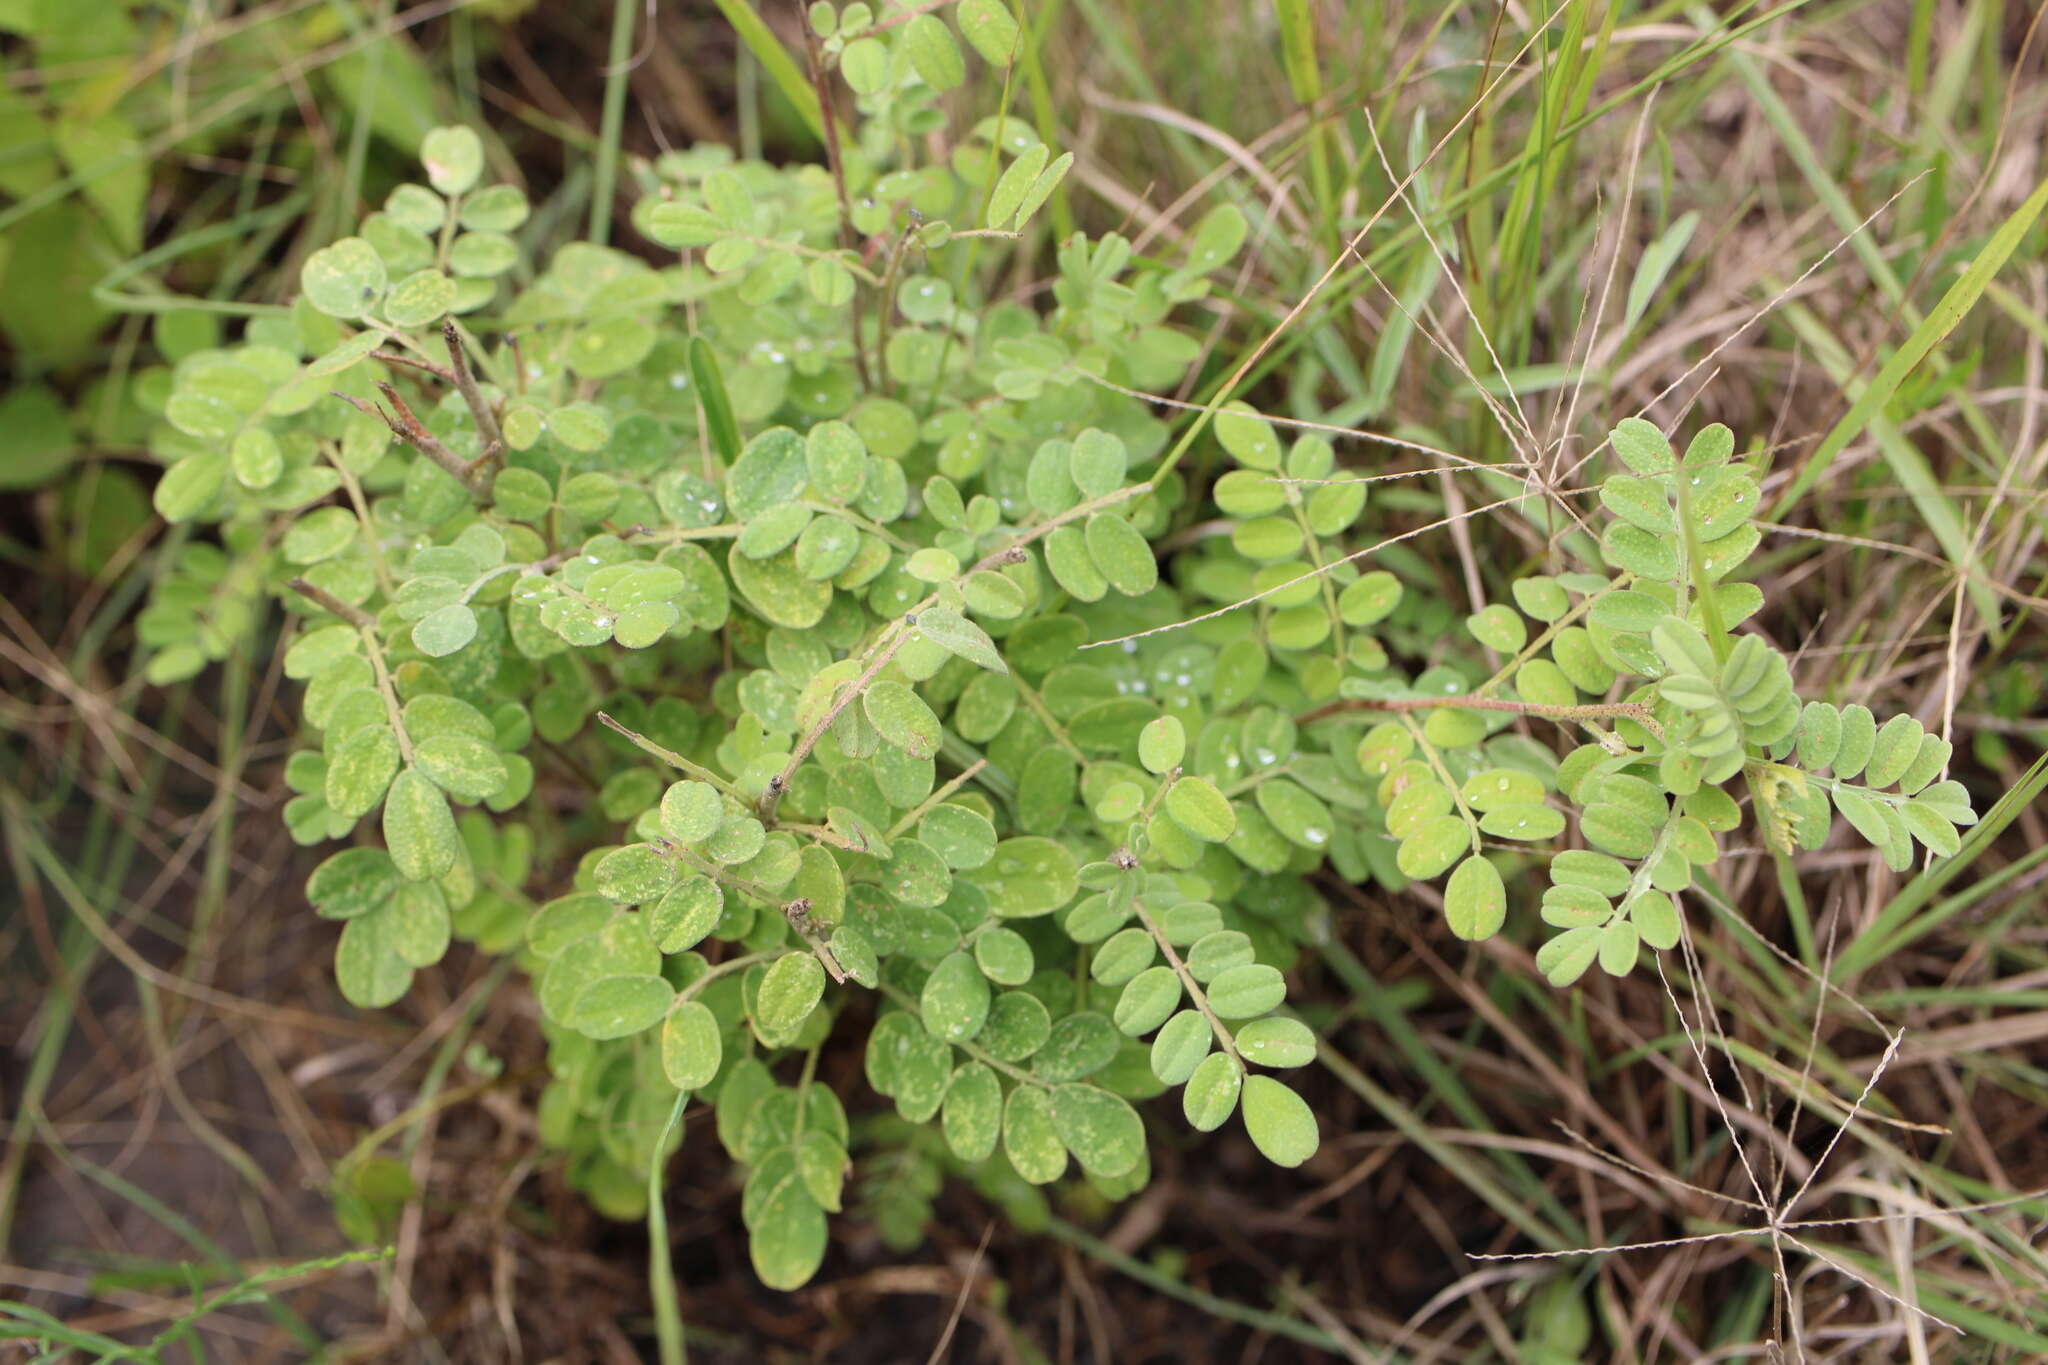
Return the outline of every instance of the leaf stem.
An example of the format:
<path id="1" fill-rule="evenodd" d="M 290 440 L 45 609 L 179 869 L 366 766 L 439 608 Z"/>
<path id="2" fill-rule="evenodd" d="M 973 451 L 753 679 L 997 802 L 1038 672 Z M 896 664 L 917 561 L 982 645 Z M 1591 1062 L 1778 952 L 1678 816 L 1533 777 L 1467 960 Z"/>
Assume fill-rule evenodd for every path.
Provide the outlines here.
<path id="1" fill-rule="evenodd" d="M 374 617 L 299 576 L 289 581 L 290 587 L 316 605 L 355 627 L 362 639 L 399 748 L 402 762 L 410 768 L 414 760 L 413 746 L 407 729 L 403 722 L 401 708 L 377 633 Z"/>
<path id="2" fill-rule="evenodd" d="M 1570 722 L 1583 722 L 1612 718 L 1628 718 L 1660 738 L 1663 733 L 1650 708 L 1640 703 L 1620 702 L 1562 706 L 1461 694 L 1453 697 L 1365 698 L 1338 700 L 1296 716 L 1296 724 L 1305 725 L 1335 715 L 1354 712 L 1370 712 L 1403 714 L 1442 709 L 1464 709 L 1485 710 Z"/>
<path id="3" fill-rule="evenodd" d="M 455 479 L 478 501 L 485 500 L 487 490 L 480 471 L 454 453 L 424 426 L 389 382 L 378 381 L 377 388 L 391 404 L 396 415 L 379 407 L 338 391 L 332 391 L 332 396 L 339 398 L 359 411 L 379 418 L 394 436 L 412 446 Z"/>
<path id="4" fill-rule="evenodd" d="M 450 378 L 469 408 L 483 443 L 482 459 L 494 458 L 506 448 L 502 432 L 495 412 L 486 398 L 468 362 L 465 344 L 454 318 L 444 318 L 443 336 L 450 358 Z"/>
<path id="5" fill-rule="evenodd" d="M 868 686 L 891 661 L 909 637 L 899 630 L 862 673 L 843 691 L 838 693 L 825 714 L 801 737 L 781 772 L 771 778 L 757 805 L 758 814 L 764 823 L 773 822 L 776 809 L 796 770 L 809 755 L 823 735 L 852 700 L 862 694 Z"/>
<path id="6" fill-rule="evenodd" d="M 692 778 L 709 784 L 737 800 L 744 800 L 743 795 L 729 782 L 708 769 L 664 747 L 622 724 L 605 712 L 596 712 L 597 719 L 608 728 L 619 734 L 640 749 L 682 771 Z"/>
<path id="7" fill-rule="evenodd" d="M 1224 1052 L 1237 1062 L 1241 1075 L 1244 1070 L 1244 1062 L 1236 1047 L 1233 1036 L 1214 1012 L 1204 991 L 1166 936 L 1150 915 L 1139 898 L 1133 895 L 1132 905 L 1135 914 L 1181 982 L 1191 1001 L 1207 1021 Z"/>

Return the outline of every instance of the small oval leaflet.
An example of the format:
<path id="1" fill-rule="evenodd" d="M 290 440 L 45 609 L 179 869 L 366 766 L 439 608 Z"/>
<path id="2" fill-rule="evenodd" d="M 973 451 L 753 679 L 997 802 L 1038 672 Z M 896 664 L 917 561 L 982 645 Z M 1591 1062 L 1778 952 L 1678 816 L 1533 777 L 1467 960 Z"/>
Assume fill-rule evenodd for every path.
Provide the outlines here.
<path id="1" fill-rule="evenodd" d="M 1184 1084 L 1210 1051 L 1212 1044 L 1212 1027 L 1198 1010 L 1187 1009 L 1175 1014 L 1158 1031 L 1151 1046 L 1150 1065 L 1157 1079 L 1170 1086 Z"/>
<path id="2" fill-rule="evenodd" d="M 1221 1126 L 1236 1109 L 1245 1074 L 1237 1058 L 1227 1053 L 1217 1052 L 1209 1055 L 1196 1066 L 1183 1091 L 1183 1113 L 1189 1124 L 1198 1131 L 1209 1132 Z"/>
<path id="3" fill-rule="evenodd" d="M 1319 1130 L 1314 1114 L 1298 1094 L 1285 1085 L 1269 1077 L 1256 1075 L 1245 1078 L 1241 1102 L 1246 1128 L 1254 1143 L 1268 1160 L 1285 1167 L 1299 1166 L 1316 1152 L 1319 1144 Z"/>
<path id="4" fill-rule="evenodd" d="M 1237 829 L 1237 819 L 1230 803 L 1213 784 L 1200 777 L 1184 776 L 1169 789 L 1164 803 L 1167 814 L 1188 834 L 1205 842 L 1223 842 Z"/>
<path id="5" fill-rule="evenodd" d="M 1301 1021 L 1283 1016 L 1269 1016 L 1250 1021 L 1238 1030 L 1235 1041 L 1241 1057 L 1258 1065 L 1276 1068 L 1291 1068 L 1304 1066 L 1314 1059 L 1316 1048 L 1315 1034 Z"/>
<path id="6" fill-rule="evenodd" d="M 385 797 L 383 825 L 386 846 L 401 875 L 410 880 L 428 880 L 442 875 L 454 866 L 462 845 L 445 795 L 414 768 L 406 768 L 394 778 Z"/>
<path id="7" fill-rule="evenodd" d="M 1473 855 L 1460 862 L 1446 883 L 1444 894 L 1445 915 L 1452 932 L 1460 938 L 1470 941 L 1485 939 L 1498 932 L 1505 920 L 1506 889 L 1498 870 L 1484 857 Z"/>
<path id="8" fill-rule="evenodd" d="M 1130 1173 L 1144 1155 L 1144 1128 L 1137 1112 L 1123 1099 L 1090 1085 L 1064 1084 L 1052 1091 L 1051 1106 L 1055 1132 L 1085 1171 L 1100 1178 L 1115 1178 Z"/>
<path id="9" fill-rule="evenodd" d="M 991 991 L 988 979 L 969 953 L 956 951 L 942 960 L 927 979 L 921 996 L 920 1007 L 926 1029 L 935 1037 L 951 1043 L 966 1043 L 978 1035 L 986 1022 L 991 1006 Z"/>
<path id="10" fill-rule="evenodd" d="M 594 1039 L 616 1039 L 639 1033 L 659 1022 L 674 1000 L 674 989 L 658 974 L 604 977 L 583 988 L 571 1006 L 568 1023 L 579 1032 Z"/>
<path id="11" fill-rule="evenodd" d="M 824 971 L 812 953 L 799 951 L 786 954 L 771 964 L 756 995 L 756 1018 L 765 1030 L 776 1035 L 787 1034 L 803 1022 L 817 1005 L 822 996 L 825 979 Z"/>
<path id="12" fill-rule="evenodd" d="M 708 1085 L 716 1076 L 723 1057 L 722 1034 L 716 1017 L 708 1007 L 696 1000 L 687 1000 L 677 1006 L 664 1023 L 661 1038 L 661 1060 L 664 1074 L 679 1090 L 692 1091 Z"/>
<path id="13" fill-rule="evenodd" d="M 1252 963 L 1230 968 L 1211 982 L 1207 992 L 1211 1007 L 1218 1016 L 1226 1020 L 1247 1018 L 1266 1013 L 1285 999 L 1285 982 L 1278 969 L 1266 964 Z"/>

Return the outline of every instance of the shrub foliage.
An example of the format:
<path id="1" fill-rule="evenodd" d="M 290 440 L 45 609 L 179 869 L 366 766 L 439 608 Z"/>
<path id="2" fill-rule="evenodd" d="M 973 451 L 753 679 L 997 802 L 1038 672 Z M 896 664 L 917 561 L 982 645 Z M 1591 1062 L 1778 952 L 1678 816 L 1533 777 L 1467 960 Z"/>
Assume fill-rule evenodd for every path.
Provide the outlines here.
<path id="1" fill-rule="evenodd" d="M 298 301 L 227 347 L 183 353 L 162 396 L 160 513 L 219 531 L 187 542 L 141 620 L 155 681 L 188 677 L 287 611 L 303 731 L 284 817 L 300 842 L 348 841 L 309 878 L 313 910 L 341 924 L 334 971 L 351 1002 L 388 1006 L 459 937 L 527 972 L 550 1047 L 540 1131 L 600 1209 L 636 1216 L 679 1092 L 714 1106 L 719 1140 L 745 1172 L 744 1214 L 761 1279 L 788 1288 L 814 1275 L 849 1188 L 850 1102 L 815 1077 L 832 1030 L 865 1026 L 865 1081 L 903 1120 L 871 1128 L 888 1172 L 859 1195 L 889 1237 L 916 1238 L 941 1169 L 966 1166 L 1005 1201 L 1075 1172 L 1112 1199 L 1140 1190 L 1149 1173 L 1143 1103 L 1171 1093 L 1194 1130 L 1238 1120 L 1267 1159 L 1293 1167 L 1317 1150 L 1318 1120 L 1286 1078 L 1317 1055 L 1313 1032 L 1286 1010 L 1287 969 L 1326 913 L 1309 873 L 1400 889 L 1436 878 L 1451 932 L 1481 940 L 1508 922 L 1511 880 L 1537 870 L 1543 973 L 1559 986 L 1681 943 L 1687 895 L 1745 818 L 1778 854 L 1821 845 L 1837 813 L 1902 868 L 1915 844 L 1949 855 L 1972 816 L 1941 741 L 1911 720 L 1797 697 L 1786 657 L 1742 624 L 1763 602 L 1743 579 L 1764 457 L 1708 426 L 1680 454 L 1644 420 L 1614 428 L 1615 470 L 1559 537 L 1557 562 L 1471 615 L 1377 566 L 1367 476 L 1239 402 L 1220 409 L 1190 461 L 1137 392 L 1178 389 L 1203 351 L 1190 319 L 1247 236 L 1235 208 L 1211 211 L 1176 256 L 1140 258 L 1121 235 L 1060 241 L 1049 291 L 1019 293 L 1019 240 L 1069 167 L 1016 119 L 985 119 L 924 160 L 968 58 L 934 14 L 875 32 L 860 5 L 814 15 L 817 43 L 862 110 L 827 166 L 770 167 L 707 146 L 660 159 L 633 220 L 669 264 L 582 242 L 530 263 L 521 192 L 484 182 L 481 142 L 461 127 L 428 135 L 417 182 L 304 264 Z M 953 15 L 970 48 L 999 68 L 1017 40 L 1003 5 L 965 0 Z"/>

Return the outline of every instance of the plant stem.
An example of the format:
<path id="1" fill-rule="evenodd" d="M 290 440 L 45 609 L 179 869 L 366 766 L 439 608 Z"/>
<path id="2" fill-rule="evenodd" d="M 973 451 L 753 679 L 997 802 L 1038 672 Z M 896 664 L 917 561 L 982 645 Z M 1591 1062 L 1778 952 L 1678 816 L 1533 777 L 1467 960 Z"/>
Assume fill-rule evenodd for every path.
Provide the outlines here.
<path id="1" fill-rule="evenodd" d="M 362 639 L 399 748 L 402 761 L 409 767 L 413 761 L 413 746 L 402 718 L 401 708 L 377 633 L 374 619 L 367 613 L 301 578 L 293 578 L 288 585 L 313 603 L 355 627 Z"/>
<path id="2" fill-rule="evenodd" d="M 745 799 L 738 789 L 718 775 L 632 730 L 600 710 L 595 717 L 603 724 L 642 750 L 684 772 L 693 779 L 705 782 L 737 800 Z"/>
<path id="3" fill-rule="evenodd" d="M 483 459 L 493 458 L 504 450 L 504 440 L 496 414 L 485 397 L 469 365 L 464 342 L 454 319 L 444 318 L 443 335 L 450 359 L 450 379 L 464 398 L 483 441 Z"/>
<path id="4" fill-rule="evenodd" d="M 980 758 L 937 789 L 923 802 L 907 813 L 887 831 L 887 837 L 892 839 L 904 833 L 933 808 L 945 800 L 987 766 L 987 758 Z"/>
<path id="5" fill-rule="evenodd" d="M 848 704 L 863 693 L 867 687 L 891 661 L 909 637 L 899 629 L 858 678 L 837 695 L 825 714 L 801 737 L 781 772 L 772 778 L 757 805 L 759 817 L 765 823 L 772 822 L 777 807 L 795 772 Z"/>
<path id="6" fill-rule="evenodd" d="M 1305 725 L 1331 716 L 1350 712 L 1409 713 L 1441 709 L 1468 709 L 1485 710 L 1571 722 L 1582 722 L 1611 718 L 1630 719 L 1661 738 L 1662 732 L 1649 707 L 1639 703 L 1623 702 L 1562 706 L 1466 695 L 1439 697 L 1345 699 L 1329 703 L 1296 717 L 1296 724 Z"/>
<path id="7" fill-rule="evenodd" d="M 840 245 L 847 248 L 857 248 L 858 236 L 852 221 L 852 209 L 843 163 L 837 111 L 826 81 L 817 39 L 808 22 L 801 22 L 808 72 L 819 105 L 829 169 L 834 182 L 839 208 Z M 863 390 L 872 391 L 873 385 L 865 346 L 863 311 L 857 289 L 851 301 L 850 323 L 853 333 L 855 367 Z"/>
<path id="8" fill-rule="evenodd" d="M 1244 1064 L 1235 1045 L 1234 1038 L 1210 1006 L 1205 993 L 1175 949 L 1138 898 L 1134 894 L 1132 905 L 1138 919 L 1178 977 L 1191 1001 L 1207 1021 L 1224 1052 L 1236 1061 L 1242 1075 Z"/>
<path id="9" fill-rule="evenodd" d="M 411 445 L 463 485 L 465 489 L 480 501 L 486 497 L 486 488 L 480 472 L 450 450 L 423 425 L 390 384 L 380 381 L 376 386 L 396 411 L 396 416 L 350 395 L 334 391 L 333 396 L 341 399 L 365 414 L 379 417 L 395 437 Z"/>
<path id="10" fill-rule="evenodd" d="M 781 772 L 770 780 L 768 788 L 757 804 L 758 817 L 765 823 L 772 823 L 776 809 L 794 774 L 844 708 L 869 685 L 907 641 L 906 626 L 921 612 L 938 602 L 937 590 L 888 627 L 889 632 L 876 657 L 846 690 L 838 694 L 826 714 L 803 735 Z M 1112 492 L 1069 509 L 1017 536 L 1007 545 L 965 569 L 951 581 L 956 585 L 963 584 L 976 573 L 1022 561 L 1024 548 L 1063 524 L 1152 491 L 1151 483 L 1140 483 Z M 1084 756 L 1062 734 L 1062 741 L 1078 760 Z M 1050 727 L 1059 734 L 1056 723 Z"/>

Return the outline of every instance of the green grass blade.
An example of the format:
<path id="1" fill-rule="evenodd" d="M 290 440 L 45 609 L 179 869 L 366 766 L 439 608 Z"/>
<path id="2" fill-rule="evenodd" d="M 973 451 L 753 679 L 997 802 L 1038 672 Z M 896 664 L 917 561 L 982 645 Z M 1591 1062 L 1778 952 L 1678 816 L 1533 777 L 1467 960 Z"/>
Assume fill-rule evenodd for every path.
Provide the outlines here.
<path id="1" fill-rule="evenodd" d="M 826 134 L 818 95 L 803 71 L 747 0 L 714 0 L 718 8 L 777 87 L 791 103 L 806 125 L 822 143 Z"/>
<path id="2" fill-rule="evenodd" d="M 1822 478 L 1842 451 L 1872 424 L 1906 378 L 1957 325 L 1982 296 L 1991 281 L 2020 244 L 2048 204 L 2048 179 L 2044 179 L 2027 199 L 2004 221 L 1954 284 L 1857 397 L 1851 407 L 1808 458 L 1770 512 L 1770 520 L 1782 519 Z"/>
<path id="3" fill-rule="evenodd" d="M 661 1365 L 686 1365 L 686 1348 L 682 1319 L 672 1265 L 663 1188 L 663 1178 L 669 1137 L 679 1122 L 690 1095 L 679 1092 L 656 1144 L 648 1173 L 648 1227 L 650 1246 L 649 1278 Z"/>
<path id="4" fill-rule="evenodd" d="M 598 151 L 589 220 L 589 240 L 599 245 L 608 245 L 616 183 L 627 86 L 630 74 L 636 0 L 614 0 L 614 13 L 605 77 Z"/>

